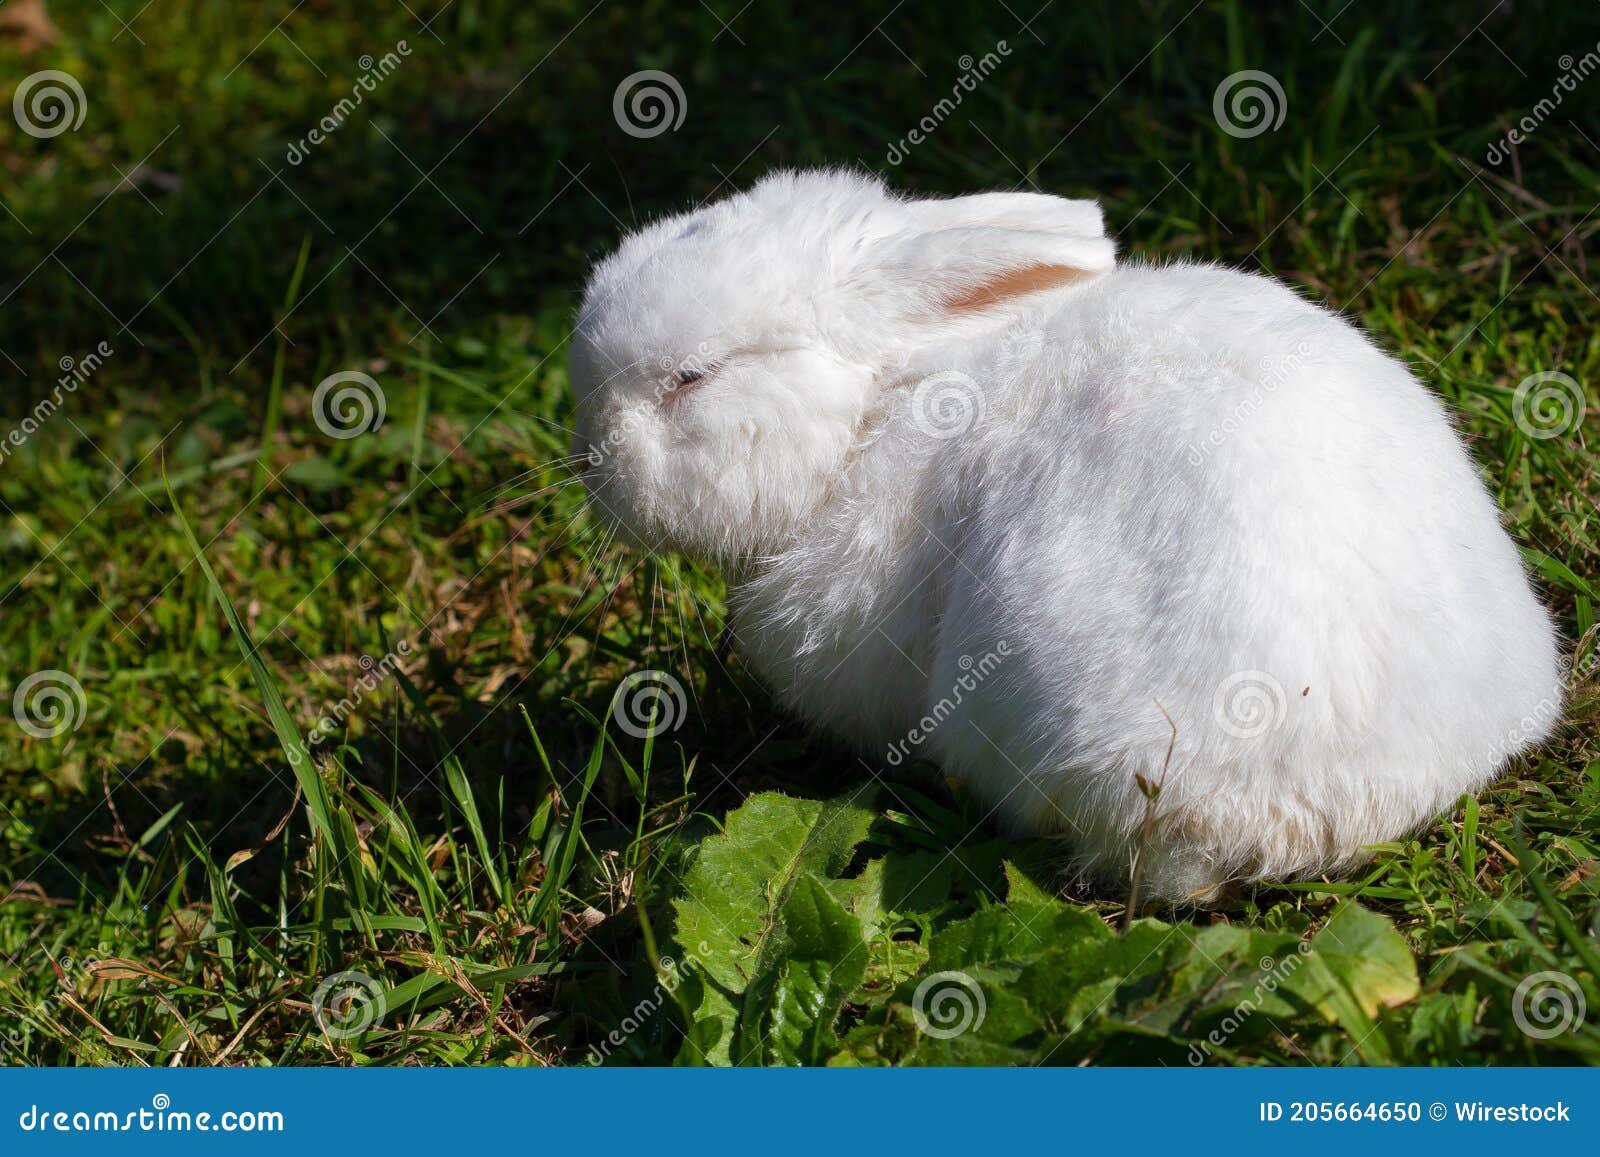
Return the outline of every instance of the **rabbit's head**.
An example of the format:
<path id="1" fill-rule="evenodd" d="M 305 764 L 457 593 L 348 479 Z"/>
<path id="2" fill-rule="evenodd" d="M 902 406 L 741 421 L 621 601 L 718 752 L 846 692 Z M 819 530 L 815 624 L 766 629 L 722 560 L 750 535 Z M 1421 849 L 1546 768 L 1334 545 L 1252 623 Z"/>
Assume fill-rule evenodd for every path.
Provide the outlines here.
<path id="1" fill-rule="evenodd" d="M 574 451 L 587 456 L 585 479 L 596 512 L 638 545 L 679 549 L 723 561 L 780 551 L 828 495 L 868 415 L 917 351 L 984 326 L 1003 324 L 1043 293 L 1105 272 L 1115 258 L 1096 204 L 1031 193 L 1000 193 L 914 202 L 895 197 L 877 180 L 847 171 L 775 174 L 728 200 L 652 224 L 628 237 L 591 275 L 579 315 L 570 364 L 579 417 Z"/>

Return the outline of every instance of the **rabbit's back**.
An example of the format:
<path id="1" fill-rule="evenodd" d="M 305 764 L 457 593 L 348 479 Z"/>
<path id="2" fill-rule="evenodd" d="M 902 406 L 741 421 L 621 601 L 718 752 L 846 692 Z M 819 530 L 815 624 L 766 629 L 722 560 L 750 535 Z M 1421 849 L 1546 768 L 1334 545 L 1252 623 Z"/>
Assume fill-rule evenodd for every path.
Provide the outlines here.
<path id="1" fill-rule="evenodd" d="M 945 769 L 978 779 L 1020 830 L 1076 832 L 1090 864 L 1123 855 L 1145 811 L 1134 774 L 1159 781 L 1174 726 L 1178 732 L 1159 815 L 1175 847 L 1169 893 L 1239 872 L 1287 875 L 1346 862 L 1362 844 L 1395 838 L 1485 783 L 1508 755 L 1544 736 L 1560 710 L 1553 632 L 1482 484 L 1435 398 L 1346 323 L 1264 279 L 1206 267 L 1120 270 L 1070 298 L 1029 352 L 1030 367 L 998 395 L 981 435 L 961 449 L 971 502 L 928 685 L 931 702 L 962 675 L 961 661 L 1005 639 L 1011 654 L 938 730 L 932 742 Z"/>

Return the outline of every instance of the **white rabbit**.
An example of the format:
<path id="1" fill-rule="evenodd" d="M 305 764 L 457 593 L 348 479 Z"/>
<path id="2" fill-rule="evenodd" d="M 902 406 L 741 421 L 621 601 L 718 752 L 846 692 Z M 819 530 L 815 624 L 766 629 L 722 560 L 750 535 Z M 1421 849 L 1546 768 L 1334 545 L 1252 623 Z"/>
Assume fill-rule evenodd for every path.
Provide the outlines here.
<path id="1" fill-rule="evenodd" d="M 1334 873 L 1360 862 L 1365 845 L 1401 838 L 1490 781 L 1509 756 L 1545 738 L 1562 709 L 1556 636 L 1469 456 L 1431 392 L 1348 323 L 1269 278 L 1207 265 L 1117 265 L 1096 204 L 1023 192 L 908 202 L 861 174 L 829 171 L 775 174 L 739 196 L 641 229 L 593 271 L 571 351 L 586 483 L 596 510 L 638 546 L 684 550 L 717 561 L 729 575 L 735 639 L 784 703 L 886 764 L 921 757 L 963 781 L 1007 831 L 1064 836 L 1083 874 L 1126 878 L 1141 847 L 1146 894 L 1171 902 L 1213 899 L 1224 883 Z M 1161 787 L 1147 828 L 1147 797 L 1136 777 Z"/>

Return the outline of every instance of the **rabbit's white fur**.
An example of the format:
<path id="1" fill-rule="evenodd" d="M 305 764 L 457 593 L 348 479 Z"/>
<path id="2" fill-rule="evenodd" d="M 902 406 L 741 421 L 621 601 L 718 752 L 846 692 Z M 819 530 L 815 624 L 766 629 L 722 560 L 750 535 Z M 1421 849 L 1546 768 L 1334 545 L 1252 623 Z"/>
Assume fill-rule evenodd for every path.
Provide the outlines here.
<path id="1" fill-rule="evenodd" d="M 1084 871 L 1125 877 L 1140 846 L 1149 893 L 1169 901 L 1208 897 L 1226 881 L 1337 872 L 1361 860 L 1364 845 L 1398 839 L 1489 782 L 1508 757 L 1546 736 L 1563 699 L 1555 634 L 1462 444 L 1430 391 L 1347 322 L 1267 278 L 1209 265 L 1116 265 L 1095 204 L 1021 192 L 913 202 L 854 172 L 775 174 L 741 195 L 638 231 L 596 268 L 580 312 L 571 366 L 595 508 L 638 545 L 693 551 L 725 567 L 740 648 L 785 703 L 884 762 L 911 753 L 962 779 L 1009 831 L 1064 835 Z M 1147 834 L 1145 793 L 1165 775 Z"/>

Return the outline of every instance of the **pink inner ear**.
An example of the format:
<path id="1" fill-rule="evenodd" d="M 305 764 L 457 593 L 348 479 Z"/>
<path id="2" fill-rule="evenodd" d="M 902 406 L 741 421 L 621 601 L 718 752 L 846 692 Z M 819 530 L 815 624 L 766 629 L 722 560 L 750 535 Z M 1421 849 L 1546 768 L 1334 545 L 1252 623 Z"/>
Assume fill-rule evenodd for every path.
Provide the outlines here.
<path id="1" fill-rule="evenodd" d="M 945 309 L 954 312 L 983 310 L 1005 303 L 1010 299 L 1073 283 L 1093 275 L 1072 266 L 1037 264 L 1004 273 L 946 299 L 942 303 Z"/>

